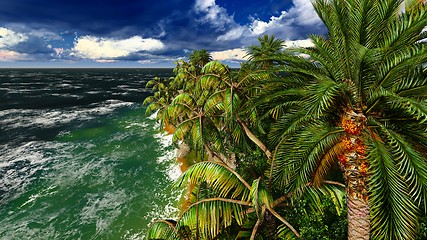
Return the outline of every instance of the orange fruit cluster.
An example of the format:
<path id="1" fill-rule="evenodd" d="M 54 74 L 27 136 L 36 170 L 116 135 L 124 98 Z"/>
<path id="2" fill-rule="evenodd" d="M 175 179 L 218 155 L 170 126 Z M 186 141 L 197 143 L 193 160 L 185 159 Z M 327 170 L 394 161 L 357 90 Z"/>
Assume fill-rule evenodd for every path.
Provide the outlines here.
<path id="1" fill-rule="evenodd" d="M 339 162 L 344 165 L 348 162 L 346 161 L 348 161 L 346 156 L 344 155 L 346 154 L 340 154 L 338 157 Z"/>
<path id="2" fill-rule="evenodd" d="M 343 153 L 338 156 L 338 161 L 345 166 L 348 161 L 348 157 L 344 154 L 347 152 L 355 151 L 359 156 L 362 162 L 361 163 L 358 169 L 362 176 L 364 176 L 367 174 L 368 168 L 369 167 L 365 160 L 366 152 L 366 147 L 363 141 L 359 138 L 358 138 L 353 141 L 348 137 L 343 137 L 342 140 L 344 150 L 345 148 L 344 153 Z"/>
<path id="3" fill-rule="evenodd" d="M 353 149 L 353 145 L 350 138 L 344 137 L 343 136 L 342 142 L 344 146 L 345 149 L 347 150 L 351 150 Z"/>
<path id="4" fill-rule="evenodd" d="M 366 154 L 366 147 L 364 143 L 359 139 L 357 139 L 355 144 L 354 145 L 354 150 L 360 155 L 364 157 Z"/>
<path id="5" fill-rule="evenodd" d="M 341 125 L 342 127 L 347 133 L 352 134 L 359 134 L 360 132 L 360 126 L 357 126 L 351 119 L 347 119 L 343 118 L 341 122 Z"/>
<path id="6" fill-rule="evenodd" d="M 367 174 L 368 168 L 368 164 L 364 161 L 362 161 L 361 165 L 359 167 L 359 171 L 363 177 L 364 176 Z"/>

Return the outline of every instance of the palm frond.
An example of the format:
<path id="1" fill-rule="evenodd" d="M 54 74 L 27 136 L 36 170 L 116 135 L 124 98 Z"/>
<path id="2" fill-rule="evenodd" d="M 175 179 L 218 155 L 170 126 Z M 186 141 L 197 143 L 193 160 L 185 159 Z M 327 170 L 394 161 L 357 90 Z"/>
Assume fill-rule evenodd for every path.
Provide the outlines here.
<path id="1" fill-rule="evenodd" d="M 381 133 L 385 135 L 386 143 L 388 144 L 390 153 L 393 156 L 396 167 L 401 177 L 402 181 L 404 181 L 407 187 L 409 195 L 418 206 L 423 206 L 423 209 L 427 209 L 425 205 L 427 202 L 427 166 L 424 157 L 417 150 L 413 148 L 411 143 L 405 140 L 404 136 L 393 130 L 374 120 L 369 121 L 373 123 L 381 129 Z"/>
<path id="2" fill-rule="evenodd" d="M 188 207 L 182 214 L 178 220 L 177 228 L 189 227 L 192 232 L 196 232 L 196 226 L 198 226 L 198 230 L 202 239 L 213 239 L 219 234 L 221 230 L 231 225 L 234 220 L 237 224 L 242 225 L 244 220 L 244 212 L 246 208 L 250 207 L 250 203 L 242 201 L 222 198 L 213 198 L 209 199 L 205 199 L 197 202 Z"/>
<path id="3" fill-rule="evenodd" d="M 415 119 L 421 123 L 421 124 L 426 122 L 427 120 L 427 105 L 420 101 L 415 100 L 412 98 L 397 97 L 395 95 L 390 97 L 393 102 L 393 108 L 398 110 L 403 111 L 411 117 Z"/>
<path id="4" fill-rule="evenodd" d="M 305 192 L 302 197 L 310 202 L 309 206 L 312 207 L 315 212 L 322 212 L 322 195 L 330 198 L 334 204 L 337 214 L 340 215 L 344 207 L 345 193 L 344 186 L 339 186 L 326 183 L 319 187 L 308 186 L 305 190 Z"/>
<path id="5" fill-rule="evenodd" d="M 304 104 L 306 104 L 308 108 L 306 114 L 316 116 L 316 117 L 320 116 L 324 113 L 330 111 L 338 105 L 337 102 L 342 100 L 341 96 L 342 96 L 347 86 L 343 83 L 339 84 L 333 81 L 326 81 L 307 87 L 309 97 L 304 100 Z"/>
<path id="6" fill-rule="evenodd" d="M 313 173 L 320 162 L 328 151 L 341 141 L 342 133 L 343 135 L 342 129 L 331 127 L 326 124 L 320 122 L 318 123 L 313 123 L 301 129 L 293 135 L 287 137 L 285 141 L 280 144 L 276 155 L 275 166 L 273 170 L 273 178 L 276 183 L 290 191 L 296 191 L 301 193 L 304 187 L 307 183 L 312 181 Z"/>
<path id="7" fill-rule="evenodd" d="M 148 240 L 166 239 L 171 240 L 180 240 L 182 239 L 175 225 L 176 223 L 175 221 L 171 220 L 157 220 L 150 224 L 148 231 L 147 236 L 146 236 Z"/>
<path id="8" fill-rule="evenodd" d="M 191 131 L 194 122 L 191 118 L 180 123 L 176 128 L 174 133 L 173 134 L 173 142 L 177 143 L 179 141 L 184 141 Z"/>
<path id="9" fill-rule="evenodd" d="M 418 222 L 418 217 L 419 211 L 414 201 L 409 196 L 406 185 L 399 175 L 399 170 L 396 163 L 387 147 L 382 140 L 377 137 L 372 137 L 368 144 L 368 154 L 367 158 L 371 166 L 369 178 L 370 190 L 370 205 L 372 236 L 379 239 L 415 239 Z"/>
<path id="10" fill-rule="evenodd" d="M 266 208 L 270 208 L 271 203 L 273 199 L 272 198 L 272 197 L 263 184 L 260 180 L 260 178 L 257 179 L 253 181 L 250 193 L 250 197 L 252 202 L 252 204 L 258 217 L 262 222 L 264 214 L 262 211 L 263 211 L 263 207 Z"/>
<path id="11" fill-rule="evenodd" d="M 174 185 L 178 187 L 188 184 L 197 184 L 205 182 L 217 193 L 219 197 L 225 197 L 238 198 L 244 201 L 249 201 L 250 186 L 241 176 L 224 165 L 218 163 L 210 162 L 201 162 L 193 165 L 185 172 L 179 177 Z"/>

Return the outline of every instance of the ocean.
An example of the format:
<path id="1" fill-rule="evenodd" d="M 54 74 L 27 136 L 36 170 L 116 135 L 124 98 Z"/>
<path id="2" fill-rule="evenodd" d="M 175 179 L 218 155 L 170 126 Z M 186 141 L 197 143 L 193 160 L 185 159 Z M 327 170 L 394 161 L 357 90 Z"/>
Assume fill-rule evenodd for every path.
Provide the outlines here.
<path id="1" fill-rule="evenodd" d="M 171 183 L 180 175 L 179 167 L 174 158 L 174 149 L 171 143 L 171 137 L 161 133 L 153 116 L 146 117 L 142 102 L 150 93 L 145 87 L 146 82 L 156 76 L 163 77 L 172 76 L 172 69 L 0 69 L 0 239 L 143 239 L 148 225 L 153 219 L 171 217 L 177 214 L 176 206 L 180 191 L 171 188 Z"/>

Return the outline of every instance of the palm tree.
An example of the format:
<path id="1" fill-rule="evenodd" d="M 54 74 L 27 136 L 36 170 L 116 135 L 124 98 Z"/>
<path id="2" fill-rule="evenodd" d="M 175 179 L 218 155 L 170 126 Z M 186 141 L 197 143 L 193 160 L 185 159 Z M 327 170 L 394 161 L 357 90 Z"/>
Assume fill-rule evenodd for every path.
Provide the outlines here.
<path id="1" fill-rule="evenodd" d="M 405 11 L 401 10 L 402 0 L 377 1 L 373 0 L 315 0 L 313 4 L 319 16 L 329 31 L 327 37 L 314 35 L 310 37 L 316 47 L 305 49 L 295 49 L 293 53 L 284 54 L 283 59 L 286 63 L 283 67 L 284 76 L 276 81 L 266 83 L 262 89 L 262 96 L 256 100 L 258 106 L 269 106 L 268 110 L 277 120 L 270 133 L 271 144 L 276 146 L 272 166 L 272 182 L 281 188 L 301 192 L 308 181 L 320 186 L 334 164 L 338 164 L 345 180 L 349 239 L 367 239 L 371 236 L 376 239 L 414 239 L 417 233 L 420 211 L 426 211 L 427 197 L 427 59 L 426 32 L 422 32 L 427 23 L 427 9 L 425 1 L 405 1 Z M 308 54 L 308 58 L 302 57 L 299 53 Z"/>
<path id="2" fill-rule="evenodd" d="M 177 96 L 168 107 L 163 115 L 164 120 L 177 127 L 173 135 L 173 141 L 177 143 L 179 141 L 187 143 L 193 151 L 195 151 L 202 156 L 207 152 L 210 158 L 217 158 L 217 160 L 224 160 L 218 157 L 215 153 L 220 146 L 221 148 L 221 139 L 219 136 L 219 131 L 216 126 L 221 117 L 216 114 L 214 105 L 209 108 L 209 100 L 211 93 L 207 91 L 197 91 L 197 90 L 192 93 L 182 93 Z"/>
<path id="3" fill-rule="evenodd" d="M 212 57 L 208 51 L 204 49 L 200 49 L 202 50 L 193 50 L 193 51 L 189 56 L 189 62 L 194 66 L 198 68 L 199 70 L 205 66 L 208 62 L 212 61 Z"/>
<path id="4" fill-rule="evenodd" d="M 225 65 L 217 61 L 211 61 L 202 70 L 203 75 L 200 81 L 201 88 L 208 89 L 216 89 L 209 105 L 216 106 L 223 118 L 222 125 L 217 127 L 222 129 L 226 136 L 232 137 L 231 145 L 237 144 L 237 148 L 243 151 L 248 149 L 244 146 L 248 146 L 247 140 L 249 140 L 259 147 L 265 154 L 269 158 L 271 158 L 271 153 L 264 143 L 250 129 L 248 125 L 247 116 L 254 115 L 253 109 L 248 110 L 245 104 L 249 99 L 253 93 L 250 92 L 250 86 L 258 81 L 268 79 L 270 75 L 267 71 L 256 69 L 251 69 L 248 72 L 246 67 L 243 67 L 235 74 Z"/>
<path id="5" fill-rule="evenodd" d="M 174 91 L 170 87 L 170 83 L 171 79 L 163 79 L 156 77 L 146 83 L 146 88 L 151 88 L 153 95 L 149 96 L 144 100 L 143 105 L 147 105 L 146 115 L 152 114 L 153 112 L 157 111 L 156 117 L 158 120 L 162 119 L 163 113 L 166 108 L 170 105 L 174 96 Z M 163 122 L 161 122 L 161 128 L 163 128 Z"/>
<path id="6" fill-rule="evenodd" d="M 148 239 L 251 239 L 255 239 L 261 228 L 267 228 L 271 233 L 271 237 L 293 238 L 301 236 L 288 221 L 278 212 L 281 208 L 281 204 L 290 200 L 293 194 L 289 194 L 274 198 L 261 178 L 255 179 L 250 185 L 240 174 L 223 164 L 211 162 L 202 162 L 192 165 L 175 183 L 176 187 L 187 186 L 191 192 L 189 206 L 185 208 L 176 221 L 168 220 L 156 220 L 151 224 L 148 234 Z M 335 199 L 337 207 L 341 207 L 340 203 L 343 196 L 337 186 L 328 184 L 319 190 L 307 186 L 307 198 L 312 206 L 321 205 L 317 200 L 321 194 L 329 195 Z M 274 224 L 273 229 L 266 223 L 273 220 L 273 224 L 277 221 L 281 224 Z"/>
<path id="7" fill-rule="evenodd" d="M 259 45 L 253 45 L 248 47 L 247 50 L 248 54 L 247 55 L 250 62 L 264 69 L 271 67 L 276 64 L 280 61 L 278 57 L 281 53 L 284 45 L 284 41 L 275 37 L 274 35 L 268 36 L 270 35 L 265 35 L 261 37 L 258 37 Z"/>
<path id="8" fill-rule="evenodd" d="M 271 158 L 271 153 L 262 141 L 250 130 L 242 116 L 243 110 L 243 103 L 249 96 L 245 93 L 244 86 L 246 86 L 251 82 L 268 77 L 265 71 L 261 71 L 249 73 L 241 71 L 236 75 L 233 74 L 230 68 L 217 61 L 211 61 L 202 68 L 200 74 L 196 75 L 194 88 L 190 90 L 183 89 L 181 93 L 174 99 L 163 115 L 163 121 L 171 123 L 177 128 L 174 134 L 174 140 L 186 142 L 194 150 L 201 153 L 207 152 L 211 159 L 215 158 L 234 166 L 234 161 L 224 156 L 233 155 L 237 149 L 246 149 L 242 146 L 248 146 L 247 140 L 253 141 L 265 154 L 269 158 Z M 175 79 L 181 79 L 180 72 Z"/>

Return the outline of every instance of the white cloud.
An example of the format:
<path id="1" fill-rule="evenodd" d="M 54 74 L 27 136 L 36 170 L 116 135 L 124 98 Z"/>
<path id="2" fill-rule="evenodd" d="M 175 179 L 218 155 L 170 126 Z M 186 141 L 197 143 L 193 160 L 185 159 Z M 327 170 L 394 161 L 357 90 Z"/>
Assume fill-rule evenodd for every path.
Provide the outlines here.
<path id="1" fill-rule="evenodd" d="M 14 51 L 4 50 L 0 50 L 0 61 L 3 62 L 12 62 L 22 60 L 29 60 L 29 58 L 27 54 L 19 53 Z"/>
<path id="2" fill-rule="evenodd" d="M 269 20 L 265 21 L 253 18 L 251 23 L 248 25 L 240 25 L 234 22 L 231 16 L 230 18 L 233 24 L 227 24 L 228 28 L 227 32 L 217 37 L 217 41 L 227 41 L 239 39 L 242 44 L 247 45 L 258 44 L 254 41 L 254 37 L 266 34 L 273 34 L 277 37 L 283 39 L 299 39 L 304 35 L 308 28 L 317 28 L 321 27 L 322 22 L 315 11 L 310 0 L 293 0 L 293 6 L 286 11 L 282 11 L 278 16 L 271 16 Z M 199 6 L 204 6 L 208 9 L 216 6 L 214 2 L 210 0 L 196 0 Z"/>
<path id="3" fill-rule="evenodd" d="M 215 0 L 197 0 L 195 4 L 195 8 L 200 11 L 204 11 L 208 9 L 210 7 L 212 7 L 216 5 L 215 2 Z"/>
<path id="4" fill-rule="evenodd" d="M 154 51 L 159 50 L 164 48 L 164 44 L 160 41 L 156 39 L 150 38 L 143 39 L 139 36 L 135 36 L 128 39 L 119 40 L 115 39 L 101 38 L 90 36 L 84 36 L 79 38 L 75 40 L 73 51 L 73 55 L 85 58 L 92 59 L 108 59 L 128 56 L 130 54 L 142 51 Z"/>
<path id="5" fill-rule="evenodd" d="M 98 60 L 94 60 L 97 62 L 102 63 L 114 63 L 118 61 L 114 60 L 109 60 L 102 59 Z"/>
<path id="6" fill-rule="evenodd" d="M 236 24 L 233 19 L 233 17 L 228 15 L 226 9 L 219 6 L 215 3 L 215 0 L 196 0 L 196 2 L 194 6 L 195 11 L 203 14 L 203 17 L 199 20 L 204 23 L 208 22 L 215 27 L 220 30 L 222 30 L 228 25 L 232 24 Z"/>
<path id="7" fill-rule="evenodd" d="M 314 47 L 314 45 L 311 39 L 303 39 L 305 40 L 301 40 L 289 41 L 289 40 L 284 42 L 284 48 L 297 48 L 301 47 L 305 48 L 310 47 Z"/>
<path id="8" fill-rule="evenodd" d="M 278 17 L 273 16 L 271 17 L 269 22 L 265 22 L 260 20 L 254 20 L 251 25 L 250 27 L 252 32 L 256 35 L 260 35 L 264 33 L 270 28 L 274 28 L 279 27 L 282 25 L 282 20 L 289 14 L 285 11 L 282 11 L 280 16 Z"/>
<path id="9" fill-rule="evenodd" d="M 31 29 L 28 34 L 31 36 L 38 38 L 42 38 L 46 40 L 62 40 L 62 37 L 61 37 L 57 34 L 51 31 L 44 29 Z"/>
<path id="10" fill-rule="evenodd" d="M 14 46 L 22 42 L 24 42 L 29 38 L 24 34 L 15 32 L 9 29 L 2 27 L 0 27 L 0 48 L 4 48 Z"/>
<path id="11" fill-rule="evenodd" d="M 237 49 L 231 49 L 229 50 L 212 52 L 211 55 L 214 60 L 222 61 L 226 60 L 227 61 L 243 61 L 248 60 L 246 56 L 248 54 L 247 53 L 244 49 L 240 48 L 235 48 Z"/>
<path id="12" fill-rule="evenodd" d="M 289 16 L 290 18 L 294 18 L 298 24 L 306 26 L 313 25 L 321 23 L 321 19 L 318 16 L 311 2 L 311 0 L 293 0 L 294 6 L 289 11 Z"/>
<path id="13" fill-rule="evenodd" d="M 293 7 L 287 11 L 282 11 L 280 16 L 272 16 L 268 22 L 263 21 L 258 19 L 254 19 L 250 27 L 251 32 L 256 35 L 260 35 L 269 32 L 276 32 L 281 31 L 290 33 L 291 36 L 293 33 L 288 31 L 296 30 L 294 25 L 307 26 L 311 26 L 316 25 L 321 23 L 321 21 L 313 7 L 310 0 L 293 0 Z"/>
<path id="14" fill-rule="evenodd" d="M 241 26 L 237 26 L 237 27 L 231 29 L 231 30 L 224 34 L 219 36 L 217 39 L 217 41 L 227 41 L 239 39 L 244 33 L 246 29 L 246 28 Z"/>

